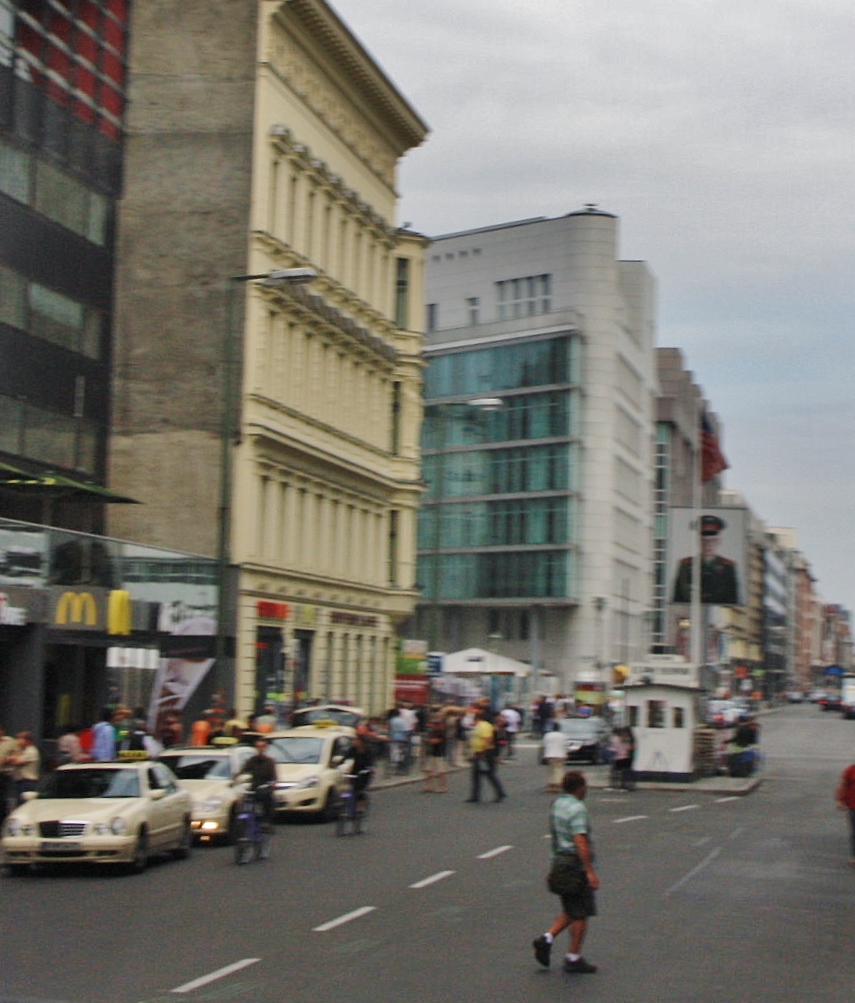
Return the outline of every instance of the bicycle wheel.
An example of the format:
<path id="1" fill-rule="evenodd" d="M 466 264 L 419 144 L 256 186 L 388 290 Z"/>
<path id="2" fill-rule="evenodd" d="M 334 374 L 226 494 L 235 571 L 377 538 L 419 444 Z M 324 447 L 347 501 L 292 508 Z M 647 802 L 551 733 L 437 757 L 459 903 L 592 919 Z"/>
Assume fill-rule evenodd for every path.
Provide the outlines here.
<path id="1" fill-rule="evenodd" d="M 367 819 L 369 815 L 369 800 L 367 794 L 363 794 L 364 801 L 356 807 L 354 819 L 354 833 L 359 835 L 364 833 Z"/>
<path id="2" fill-rule="evenodd" d="M 340 837 L 347 834 L 348 820 L 349 797 L 346 793 L 339 798 L 338 807 L 335 823 L 336 829 L 336 835 Z"/>
<path id="3" fill-rule="evenodd" d="M 265 822 L 260 824 L 259 838 L 256 844 L 256 857 L 263 860 L 269 859 L 271 852 L 272 834 L 272 827 L 269 823 Z"/>
<path id="4" fill-rule="evenodd" d="M 234 857 L 236 865 L 243 865 L 249 863 L 253 856 L 254 842 L 251 837 L 247 820 L 239 816 L 236 821 L 236 838 L 234 844 Z"/>

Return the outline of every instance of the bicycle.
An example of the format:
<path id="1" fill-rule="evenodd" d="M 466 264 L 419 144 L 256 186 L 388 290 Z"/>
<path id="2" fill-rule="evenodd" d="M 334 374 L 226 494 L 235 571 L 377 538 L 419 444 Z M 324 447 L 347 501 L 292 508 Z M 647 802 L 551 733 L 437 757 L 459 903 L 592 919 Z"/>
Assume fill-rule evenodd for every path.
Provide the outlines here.
<path id="1" fill-rule="evenodd" d="M 239 865 L 248 864 L 254 859 L 268 859 L 271 852 L 272 826 L 268 818 L 268 811 L 270 792 L 270 785 L 262 785 L 254 791 L 248 791 L 244 793 L 236 819 L 236 839 L 234 845 L 235 862 Z"/>
<path id="2" fill-rule="evenodd" d="M 339 796 L 336 820 L 336 836 L 344 836 L 348 834 L 359 835 L 363 833 L 365 821 L 369 812 L 369 800 L 367 792 L 364 788 L 358 793 L 355 789 L 356 774 L 348 774 L 345 778 L 347 783 Z M 360 771 L 361 776 L 371 771 Z"/>

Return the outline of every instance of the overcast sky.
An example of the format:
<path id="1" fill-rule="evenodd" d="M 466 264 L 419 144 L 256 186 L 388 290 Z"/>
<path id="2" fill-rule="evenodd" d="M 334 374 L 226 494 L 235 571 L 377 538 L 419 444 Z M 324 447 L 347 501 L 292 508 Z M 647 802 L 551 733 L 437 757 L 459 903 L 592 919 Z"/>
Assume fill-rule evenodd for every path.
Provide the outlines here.
<path id="1" fill-rule="evenodd" d="M 659 283 L 659 345 L 678 346 L 724 426 L 723 448 L 731 466 L 724 478 L 768 525 L 795 527 L 824 599 L 855 609 L 855 340 L 852 335 L 855 293 L 855 34 L 850 0 L 436 0 L 331 0 L 337 12 L 432 129 L 426 144 L 406 156 L 400 176 L 400 220 L 429 235 L 530 217 L 560 215 L 592 202 L 620 217 L 621 257 L 647 260 Z"/>

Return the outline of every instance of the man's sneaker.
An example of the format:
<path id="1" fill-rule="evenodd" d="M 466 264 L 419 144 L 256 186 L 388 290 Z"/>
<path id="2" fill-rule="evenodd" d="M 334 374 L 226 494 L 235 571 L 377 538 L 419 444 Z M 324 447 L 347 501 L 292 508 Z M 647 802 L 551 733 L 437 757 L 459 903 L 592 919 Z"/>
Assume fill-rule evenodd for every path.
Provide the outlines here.
<path id="1" fill-rule="evenodd" d="M 541 935 L 533 941 L 533 946 L 535 957 L 538 963 L 545 967 L 550 967 L 551 950 L 552 944 L 542 935 Z"/>
<path id="2" fill-rule="evenodd" d="M 581 956 L 578 960 L 572 961 L 565 959 L 564 966 L 564 971 L 568 973 L 588 974 L 592 974 L 597 971 L 597 967 L 589 963 Z"/>

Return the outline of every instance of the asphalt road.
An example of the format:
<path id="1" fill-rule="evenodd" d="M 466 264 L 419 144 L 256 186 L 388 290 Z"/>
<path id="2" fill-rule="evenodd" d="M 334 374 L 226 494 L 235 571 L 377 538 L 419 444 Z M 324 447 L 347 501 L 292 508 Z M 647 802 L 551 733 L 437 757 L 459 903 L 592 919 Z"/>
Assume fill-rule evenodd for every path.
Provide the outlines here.
<path id="1" fill-rule="evenodd" d="M 468 1000 L 537 1001 L 575 999 L 648 1003 L 743 1001 L 747 1003 L 848 1003 L 855 996 L 851 943 L 855 922 L 855 868 L 849 867 L 845 820 L 834 808 L 832 793 L 840 769 L 855 758 L 855 723 L 804 705 L 764 716 L 765 783 L 746 797 L 680 792 L 589 793 L 602 889 L 584 954 L 601 968 L 594 976 L 566 976 L 560 970 L 560 948 L 551 971 L 536 966 L 529 943 L 552 921 L 558 902 L 546 892 L 548 795 L 534 749 L 522 750 L 519 763 L 502 768 L 510 798 L 502 804 L 465 805 L 466 775 L 456 774 L 449 794 L 422 794 L 418 784 L 376 792 L 368 833 L 340 839 L 325 825 L 289 824 L 278 827 L 272 860 L 237 868 L 227 848 L 199 849 L 188 861 L 156 863 L 140 877 L 83 869 L 0 880 L 0 999 L 102 1003 L 160 1003 L 226 1001 L 245 1003 L 387 1003 Z"/>

